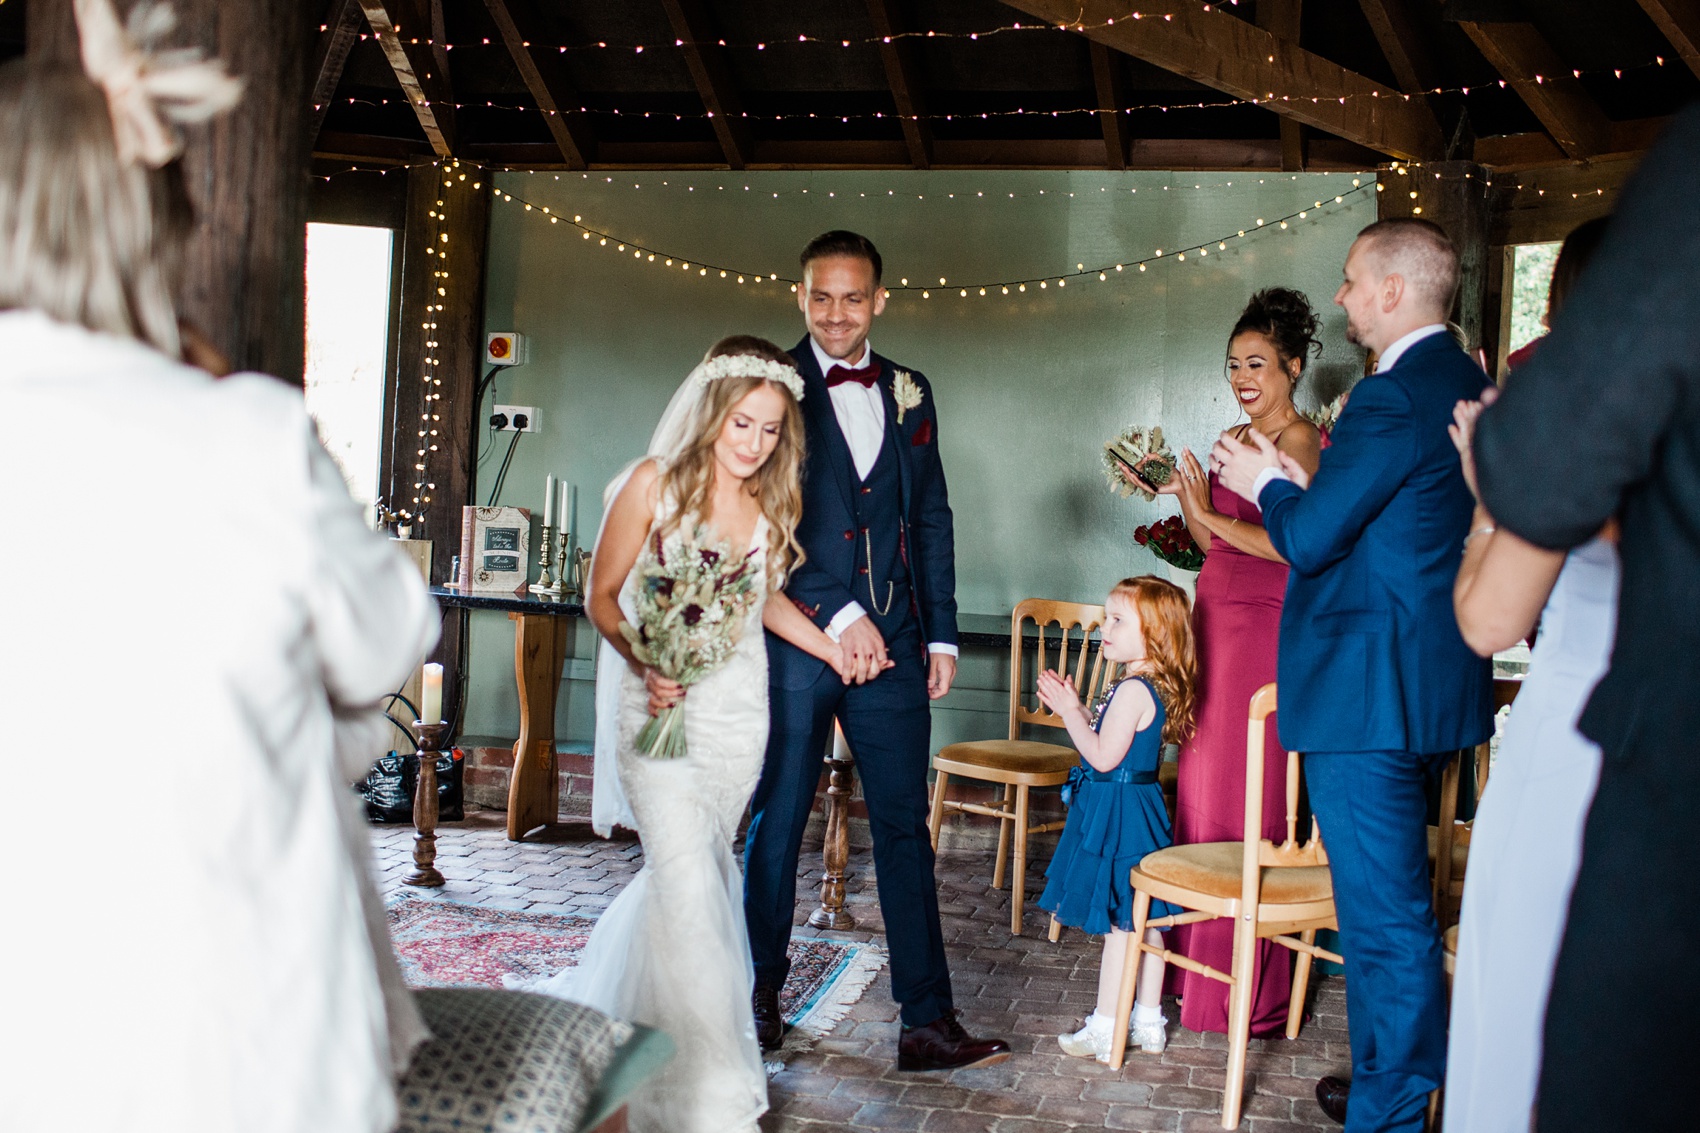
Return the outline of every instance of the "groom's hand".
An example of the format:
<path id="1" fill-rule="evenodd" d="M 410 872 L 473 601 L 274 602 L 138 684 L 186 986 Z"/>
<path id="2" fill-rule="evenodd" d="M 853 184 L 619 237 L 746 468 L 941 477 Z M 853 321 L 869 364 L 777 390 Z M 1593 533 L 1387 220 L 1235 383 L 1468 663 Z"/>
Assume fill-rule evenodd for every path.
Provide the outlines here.
<path id="1" fill-rule="evenodd" d="M 864 615 L 843 630 L 839 639 L 845 662 L 843 674 L 846 683 L 862 684 L 875 678 L 888 666 L 886 644 L 869 616 Z"/>
<path id="2" fill-rule="evenodd" d="M 946 695 L 951 688 L 957 668 L 957 659 L 948 653 L 932 652 L 929 656 L 929 669 L 928 692 L 929 698 L 936 700 Z"/>

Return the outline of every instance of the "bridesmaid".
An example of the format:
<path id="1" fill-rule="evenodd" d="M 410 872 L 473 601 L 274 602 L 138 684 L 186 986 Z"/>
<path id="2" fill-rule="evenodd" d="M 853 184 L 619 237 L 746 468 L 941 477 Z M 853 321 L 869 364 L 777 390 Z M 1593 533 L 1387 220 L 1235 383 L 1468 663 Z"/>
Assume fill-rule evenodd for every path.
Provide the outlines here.
<path id="1" fill-rule="evenodd" d="M 1243 840 L 1246 743 L 1248 704 L 1257 688 L 1276 679 L 1278 631 L 1289 568 L 1266 536 L 1258 508 L 1209 478 L 1190 450 L 1183 450 L 1176 476 L 1160 491 L 1177 495 L 1193 539 L 1208 552 L 1197 583 L 1193 620 L 1199 665 L 1199 712 L 1196 733 L 1180 754 L 1175 844 Z M 1298 411 L 1292 398 L 1312 351 L 1319 348 L 1318 319 L 1304 294 L 1283 287 L 1256 292 L 1231 330 L 1225 373 L 1234 397 L 1251 420 L 1233 430 L 1243 440 L 1248 429 L 1259 430 L 1311 474 L 1318 468 L 1321 435 Z M 1253 1037 L 1283 1033 L 1290 990 L 1292 952 L 1262 941 L 1250 1029 Z M 1227 1032 L 1227 984 L 1176 968 L 1182 1025 L 1194 1031 Z M 1233 922 L 1218 920 L 1175 929 L 1176 951 L 1222 972 L 1231 970 Z M 1273 727 L 1267 733 L 1263 834 L 1278 839 L 1285 837 L 1285 756 Z"/>

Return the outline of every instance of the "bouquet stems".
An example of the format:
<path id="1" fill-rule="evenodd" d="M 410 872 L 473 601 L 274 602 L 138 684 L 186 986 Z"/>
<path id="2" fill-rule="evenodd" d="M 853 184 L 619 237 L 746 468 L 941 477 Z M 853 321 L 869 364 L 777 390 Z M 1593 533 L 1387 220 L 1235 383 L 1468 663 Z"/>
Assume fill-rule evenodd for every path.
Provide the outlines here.
<path id="1" fill-rule="evenodd" d="M 684 705 L 678 704 L 667 708 L 648 719 L 638 733 L 636 739 L 639 750 L 648 757 L 660 759 L 674 759 L 685 756 L 687 749 L 684 721 Z"/>

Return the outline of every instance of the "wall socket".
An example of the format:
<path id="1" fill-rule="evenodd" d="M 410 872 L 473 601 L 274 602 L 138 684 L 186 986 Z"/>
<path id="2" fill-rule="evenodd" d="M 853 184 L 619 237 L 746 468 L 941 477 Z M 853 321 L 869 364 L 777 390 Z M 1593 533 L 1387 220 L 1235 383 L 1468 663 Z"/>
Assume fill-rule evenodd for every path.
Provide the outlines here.
<path id="1" fill-rule="evenodd" d="M 527 419 L 524 427 L 521 431 L 529 433 L 539 431 L 539 411 L 537 407 L 496 404 L 492 410 L 492 415 L 502 414 L 507 417 L 508 422 L 501 431 L 516 431 L 515 419 L 519 415 L 524 415 Z"/>

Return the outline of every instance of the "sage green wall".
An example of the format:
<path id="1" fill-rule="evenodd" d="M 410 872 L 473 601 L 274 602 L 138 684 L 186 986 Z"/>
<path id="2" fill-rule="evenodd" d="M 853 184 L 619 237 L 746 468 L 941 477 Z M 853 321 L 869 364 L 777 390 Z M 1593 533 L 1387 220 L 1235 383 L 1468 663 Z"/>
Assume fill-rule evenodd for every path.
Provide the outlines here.
<path id="1" fill-rule="evenodd" d="M 1305 291 L 1324 316 L 1324 346 L 1300 405 L 1339 391 L 1361 370 L 1361 353 L 1344 341 L 1344 315 L 1330 303 L 1351 238 L 1376 217 L 1373 190 L 1351 195 L 1352 175 L 976 172 L 649 173 L 636 174 L 501 173 L 488 257 L 486 327 L 529 336 L 530 363 L 500 374 L 488 402 L 538 406 L 543 431 L 520 441 L 500 502 L 539 509 L 547 472 L 578 485 L 577 530 L 588 543 L 601 513 L 601 485 L 638 454 L 676 385 L 715 339 L 730 333 L 760 333 L 790 348 L 802 335 L 801 317 L 785 284 L 744 285 L 616 250 L 619 240 L 752 273 L 796 274 L 796 252 L 819 231 L 841 226 L 868 234 L 886 257 L 886 281 L 971 283 L 1050 274 L 1190 247 L 1188 259 L 1016 293 L 959 298 L 956 285 L 894 296 L 871 334 L 875 349 L 930 377 L 941 417 L 941 449 L 956 517 L 958 596 L 962 611 L 1005 615 L 1025 595 L 1096 601 L 1116 578 L 1163 568 L 1130 538 L 1133 527 L 1174 511 L 1172 502 L 1124 501 L 1108 492 L 1098 468 L 1102 442 L 1127 423 L 1161 423 L 1172 443 L 1202 451 L 1238 414 L 1222 374 L 1227 332 L 1250 293 L 1284 284 Z M 518 732 L 510 621 L 503 615 L 473 614 L 467 733 L 510 737 Z M 958 690 L 936 706 L 934 744 L 1002 732 L 1006 661 L 988 651 L 970 651 Z M 563 739 L 590 737 L 592 633 L 580 625 L 558 708 Z M 542 206 L 613 235 L 606 246 L 544 216 Z M 481 502 L 507 445 L 484 437 Z M 1273 221 L 1319 201 L 1325 205 L 1281 231 Z M 1214 241 L 1245 228 L 1254 234 L 1219 251 Z"/>

